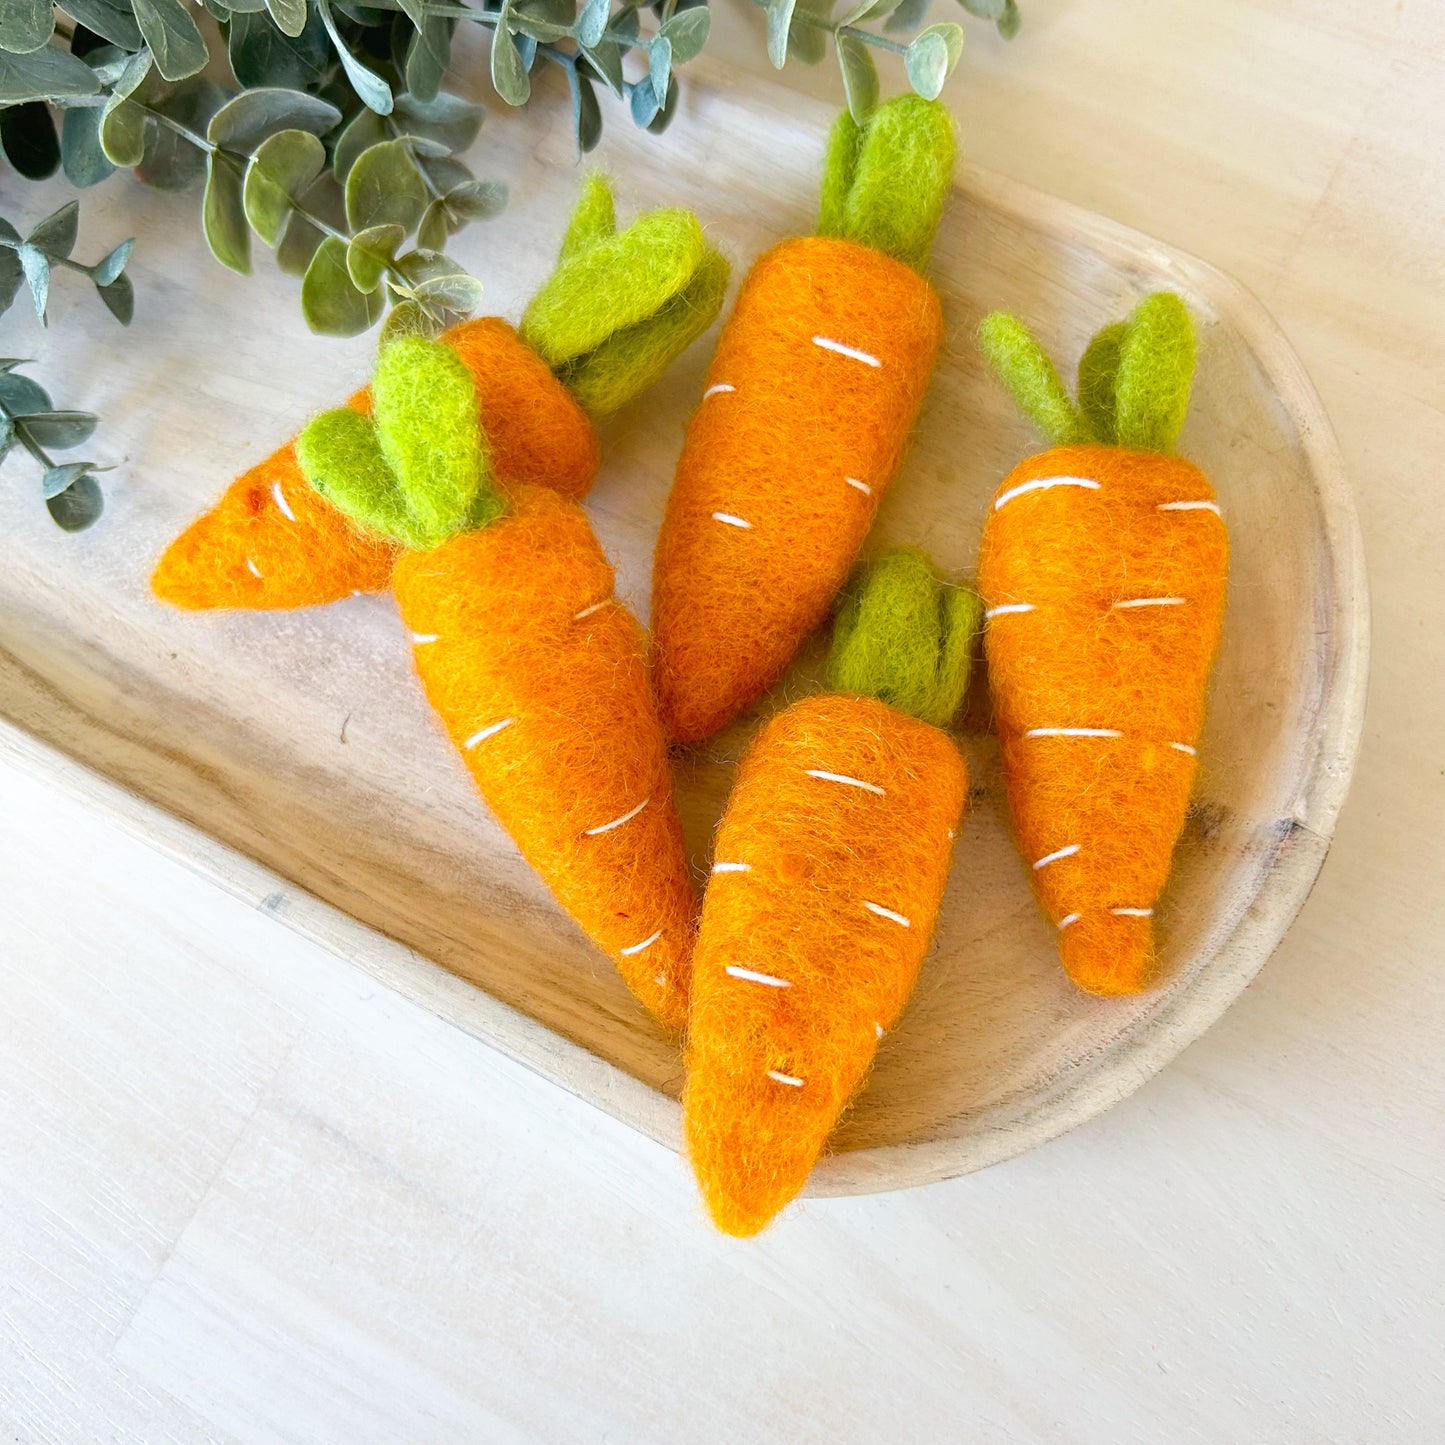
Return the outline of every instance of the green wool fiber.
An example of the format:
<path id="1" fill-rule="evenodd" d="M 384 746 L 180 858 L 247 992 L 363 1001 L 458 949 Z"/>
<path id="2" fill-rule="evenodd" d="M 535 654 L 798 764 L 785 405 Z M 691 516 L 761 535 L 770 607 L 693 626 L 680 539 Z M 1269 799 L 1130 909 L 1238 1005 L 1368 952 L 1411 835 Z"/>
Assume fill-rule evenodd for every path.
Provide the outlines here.
<path id="1" fill-rule="evenodd" d="M 921 272 L 925 267 L 947 197 L 957 153 L 953 120 L 944 105 L 910 94 L 895 98 L 878 107 L 860 129 L 845 115 L 833 126 L 824 167 L 819 233 L 844 237 L 877 249 Z"/>
<path id="2" fill-rule="evenodd" d="M 589 414 L 600 417 L 612 413 L 660 379 L 678 354 L 712 323 L 722 306 L 729 278 L 729 265 L 719 252 L 708 250 L 689 284 L 646 321 L 611 335 L 593 351 L 557 372 Z"/>
<path id="3" fill-rule="evenodd" d="M 987 361 L 1022 410 L 1054 445 L 1063 445 L 1089 439 L 1080 416 L 1051 361 L 1031 332 L 1017 317 L 1005 312 L 994 312 L 984 319 L 979 328 L 979 342 Z"/>
<path id="4" fill-rule="evenodd" d="M 312 487 L 359 527 L 421 551 L 432 544 L 411 517 L 392 471 L 387 463 L 371 419 L 354 410 L 343 408 L 322 413 L 307 424 L 295 443 L 300 468 Z"/>
<path id="5" fill-rule="evenodd" d="M 956 715 L 968 686 L 974 643 L 982 617 L 982 604 L 971 590 L 945 586 L 927 556 L 913 548 L 887 551 L 860 572 L 844 596 L 836 621 L 828 665 L 828 684 L 833 691 L 874 697 L 926 722 L 945 728 Z"/>
<path id="6" fill-rule="evenodd" d="M 1078 404 L 1085 429 L 1092 440 L 1106 444 L 1115 443 L 1116 381 L 1123 339 L 1128 330 L 1128 322 L 1117 322 L 1103 327 L 1091 340 L 1079 361 L 1077 377 Z"/>
<path id="7" fill-rule="evenodd" d="M 574 207 L 561 245 L 560 256 L 564 259 L 581 253 L 597 242 L 611 237 L 616 231 L 614 196 L 610 180 L 602 172 L 592 172 L 585 178 L 579 199 Z"/>
<path id="8" fill-rule="evenodd" d="M 372 386 L 375 430 L 379 444 L 416 527 L 436 545 L 466 528 L 487 524 L 504 510 L 500 496 L 491 485 L 485 440 L 481 429 L 474 381 L 465 363 L 451 347 L 422 337 L 408 336 L 392 341 L 381 353 Z"/>
<path id="9" fill-rule="evenodd" d="M 1180 297 L 1163 291 L 1147 297 L 1134 311 L 1122 340 L 1116 381 L 1115 435 L 1119 445 L 1137 450 L 1167 453 L 1174 448 L 1188 409 L 1196 360 L 1196 343 L 1193 323 Z"/>

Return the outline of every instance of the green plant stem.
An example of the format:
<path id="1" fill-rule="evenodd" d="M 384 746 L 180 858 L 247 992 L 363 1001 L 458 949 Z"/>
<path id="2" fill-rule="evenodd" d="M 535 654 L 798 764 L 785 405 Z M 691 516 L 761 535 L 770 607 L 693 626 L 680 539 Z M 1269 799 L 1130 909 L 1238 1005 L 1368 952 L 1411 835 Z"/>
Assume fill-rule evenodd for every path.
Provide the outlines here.
<path id="1" fill-rule="evenodd" d="M 17 416 L 0 401 L 0 416 L 7 420 L 10 424 L 12 434 L 25 450 L 41 465 L 48 471 L 55 466 L 54 461 L 33 437 L 24 418 Z"/>

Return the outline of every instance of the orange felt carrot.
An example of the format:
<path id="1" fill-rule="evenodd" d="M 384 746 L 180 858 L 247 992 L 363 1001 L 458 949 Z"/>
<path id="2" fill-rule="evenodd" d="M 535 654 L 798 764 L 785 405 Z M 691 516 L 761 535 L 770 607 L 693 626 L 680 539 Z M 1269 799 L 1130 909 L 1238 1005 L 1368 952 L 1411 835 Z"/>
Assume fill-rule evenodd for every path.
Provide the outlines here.
<path id="1" fill-rule="evenodd" d="M 862 131 L 845 112 L 830 138 L 819 236 L 786 241 L 759 258 L 745 282 L 709 370 L 703 398 L 690 424 L 655 554 L 653 622 L 657 648 L 656 679 L 665 724 L 676 739 L 694 742 L 724 726 L 777 679 L 808 632 L 823 622 L 898 467 L 943 338 L 938 296 L 921 274 L 940 215 L 954 157 L 953 125 L 942 107 L 909 95 L 880 107 Z"/>
<path id="2" fill-rule="evenodd" d="M 843 607 L 835 633 L 828 680 L 835 691 L 798 702 L 766 724 L 742 763 L 721 824 L 694 957 L 684 1108 L 687 1148 L 711 1217 L 727 1234 L 756 1234 L 801 1189 L 839 1115 L 864 1080 L 883 1036 L 902 1014 L 930 941 L 967 795 L 967 767 L 945 727 L 965 692 L 981 604 L 970 591 L 942 588 L 926 558 L 906 550 L 881 557 Z"/>
<path id="3" fill-rule="evenodd" d="M 1222 625 L 1228 558 L 1227 534 L 1213 491 L 1197 468 L 1170 453 L 1187 408 L 1194 363 L 1193 326 L 1177 297 L 1160 293 L 1141 304 L 1130 323 L 1101 331 L 1080 364 L 1080 406 L 1076 409 L 1035 341 L 1012 316 L 994 315 L 983 324 L 984 351 L 1028 413 L 1058 445 L 1016 467 L 1000 486 L 990 509 L 980 557 L 980 584 L 987 607 L 987 657 L 1014 830 L 1043 910 L 1057 930 L 1064 967 L 1081 988 L 1100 995 L 1145 989 L 1155 969 L 1151 916 L 1166 882 L 1195 776 L 1207 681 Z"/>

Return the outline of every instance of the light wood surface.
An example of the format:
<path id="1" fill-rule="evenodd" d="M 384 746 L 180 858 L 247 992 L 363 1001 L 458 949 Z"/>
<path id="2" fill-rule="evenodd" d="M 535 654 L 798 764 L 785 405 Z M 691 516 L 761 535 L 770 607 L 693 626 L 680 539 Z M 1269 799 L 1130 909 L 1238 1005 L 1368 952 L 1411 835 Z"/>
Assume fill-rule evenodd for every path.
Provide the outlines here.
<path id="1" fill-rule="evenodd" d="M 1266 960 L 1315 879 L 1354 763 L 1364 696 L 1367 602 L 1353 503 L 1328 423 L 1297 360 L 1261 306 L 1216 270 L 1131 230 L 988 172 L 969 171 L 954 193 L 930 262 L 950 335 L 903 471 L 888 494 L 869 546 L 920 543 L 947 569 L 972 568 L 985 511 L 1000 478 L 1041 443 L 979 363 L 971 332 L 988 308 L 1004 305 L 1031 319 L 1063 359 L 1150 289 L 1178 289 L 1201 320 L 1201 367 L 1182 450 L 1213 479 L 1231 529 L 1231 597 L 1201 756 L 1201 784 L 1160 912 L 1161 982 L 1137 999 L 1093 1000 L 1069 984 L 1008 835 L 999 763 L 983 689 L 966 725 L 974 798 L 921 986 L 813 1182 L 826 1193 L 900 1187 L 966 1172 L 1031 1147 L 1122 1098 L 1213 1022 Z M 145 584 L 151 559 L 241 468 L 295 431 L 305 415 L 237 286 L 214 317 L 230 337 L 227 375 L 269 380 L 265 397 L 200 399 L 211 375 L 182 379 L 184 334 L 166 352 L 173 417 L 104 405 L 146 488 L 120 490 L 105 527 L 66 548 L 19 489 L 5 498 L 10 565 L 0 577 L 0 713 L 274 872 L 258 886 L 240 858 L 126 807 L 131 828 L 163 827 L 170 847 L 252 902 L 275 896 L 280 916 L 434 1007 L 456 996 L 431 975 L 434 959 L 486 991 L 446 1016 L 665 1143 L 678 1139 L 679 1055 L 558 908 L 484 809 L 419 697 L 403 632 L 390 598 L 367 598 L 297 614 L 192 616 L 159 607 Z M 776 238 L 811 227 L 829 108 L 776 88 L 745 106 L 735 70 L 695 67 L 685 119 L 660 141 L 622 127 L 607 152 L 630 210 L 677 202 L 696 205 L 741 272 Z M 700 393 L 710 335 L 652 392 L 607 425 L 605 462 L 590 505 L 620 573 L 620 594 L 646 616 L 652 549 L 686 420 Z M 577 190 L 566 109 L 540 101 L 534 115 L 508 112 L 493 125 L 489 157 L 516 192 L 509 221 L 488 229 L 490 305 L 514 318 L 545 270 Z M 701 883 L 737 764 L 757 727 L 756 715 L 680 758 L 679 800 Z M 757 714 L 817 689 L 818 637 Z M 202 287 L 212 263 L 180 236 L 164 250 L 172 273 Z M 303 384 L 341 397 L 361 378 L 326 371 Z M 82 365 L 82 330 L 56 337 Z"/>
<path id="2" fill-rule="evenodd" d="M 1443 1433 L 1441 1084 L 1442 730 L 1438 491 L 1445 315 L 1439 236 L 1445 232 L 1445 18 L 1435 6 L 1035 2 L 1028 37 L 1007 49 L 976 28 L 955 92 L 976 159 L 1200 254 L 1246 282 L 1280 320 L 1322 394 L 1354 481 L 1375 588 L 1375 646 L 1368 742 L 1319 887 L 1269 966 L 1222 1022 L 1146 1088 L 1081 1131 L 970 1179 L 869 1199 L 806 1201 L 761 1242 L 737 1247 L 707 1233 L 675 1156 L 572 1098 L 110 826 L 9 763 L 0 768 L 6 1050 L 0 1056 L 1 1424 L 26 1440 L 833 1440 L 1435 1442 Z M 251 320 L 277 337 L 268 379 L 211 366 L 229 340 L 164 305 L 168 283 L 156 270 L 124 372 L 112 334 L 90 317 L 90 358 L 76 403 L 138 410 L 158 436 L 190 407 L 257 406 L 284 388 L 301 409 L 329 400 L 340 347 L 298 336 L 288 282 L 260 278 L 245 287 Z M 135 200 L 112 184 L 88 208 L 86 239 L 125 234 Z M 25 322 L 7 317 L 7 350 L 39 349 Z M 60 299 L 55 341 L 94 303 Z M 302 637 L 302 656 L 323 683 L 334 659 Z M 148 478 L 123 468 L 115 486 L 141 504 Z M 161 200 L 161 216 L 190 226 L 191 202 Z"/>

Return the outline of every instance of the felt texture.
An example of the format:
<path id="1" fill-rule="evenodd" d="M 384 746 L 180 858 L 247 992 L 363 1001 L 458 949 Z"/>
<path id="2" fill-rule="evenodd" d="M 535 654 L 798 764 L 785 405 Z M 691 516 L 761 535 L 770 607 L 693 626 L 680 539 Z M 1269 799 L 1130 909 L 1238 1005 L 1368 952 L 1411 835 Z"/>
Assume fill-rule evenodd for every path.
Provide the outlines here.
<path id="1" fill-rule="evenodd" d="M 987 316 L 979 327 L 979 344 L 988 363 L 1007 388 L 1022 411 L 1048 440 L 1059 446 L 1089 439 L 1082 417 L 1047 354 L 1027 327 L 1017 317 L 998 311 Z"/>
<path id="2" fill-rule="evenodd" d="M 897 97 L 876 108 L 861 128 L 845 110 L 830 132 L 824 165 L 818 234 L 849 239 L 875 248 L 918 271 L 924 270 L 946 200 L 957 152 L 953 121 L 944 105 L 910 94 Z"/>
<path id="3" fill-rule="evenodd" d="M 521 336 L 565 382 L 592 416 L 613 412 L 658 379 L 678 353 L 716 318 L 727 283 L 727 263 L 708 243 L 694 214 L 682 209 L 663 209 L 644 214 L 623 231 L 617 231 L 611 187 L 604 176 L 592 175 L 585 184 L 564 239 L 556 269 L 531 300 L 522 319 Z"/>
<path id="4" fill-rule="evenodd" d="M 654 566 L 653 623 L 657 651 L 656 680 L 665 725 L 676 740 L 695 742 L 725 725 L 776 681 L 805 636 L 823 621 L 872 523 L 880 500 L 898 469 L 943 337 L 941 305 L 929 284 L 903 263 L 852 241 L 814 237 L 787 241 L 760 256 L 743 285 L 708 372 L 704 397 L 691 419 L 658 541 Z"/>
<path id="5" fill-rule="evenodd" d="M 1195 777 L 1207 679 L 1223 621 L 1228 558 L 1227 534 L 1206 478 L 1187 460 L 1086 443 L 1049 450 L 1024 462 L 1002 482 L 989 513 L 979 563 L 980 590 L 992 615 L 986 626 L 986 654 L 1014 832 L 1044 913 L 1056 927 L 1063 964 L 1079 987 L 1096 994 L 1132 993 L 1147 986 L 1155 969 L 1151 911 L 1165 886 Z M 1020 490 L 1032 482 L 1057 479 L 1057 484 Z"/>
<path id="6" fill-rule="evenodd" d="M 670 765 L 649 685 L 642 628 L 614 595 L 614 574 L 582 510 L 545 488 L 515 488 L 513 512 L 483 529 L 463 533 L 428 553 L 405 553 L 398 560 L 392 582 L 405 624 L 418 637 L 413 658 L 427 695 L 492 810 L 565 909 L 614 961 L 637 996 L 665 1027 L 680 1031 L 684 1024 L 697 901 L 673 798 Z"/>
<path id="7" fill-rule="evenodd" d="M 756 1234 L 801 1189 L 840 1113 L 867 1076 L 881 1038 L 903 1012 L 931 938 L 968 792 L 964 759 L 947 735 L 872 698 L 825 695 L 804 699 L 768 722 L 744 759 L 717 834 L 714 873 L 706 894 L 694 960 L 683 1107 L 687 1148 L 708 1210 L 719 1228 L 732 1235 Z M 817 771 L 854 779 L 869 787 L 811 775 Z"/>
<path id="8" fill-rule="evenodd" d="M 186 609 L 242 608 L 275 609 L 320 605 L 360 592 L 384 591 L 390 577 L 393 549 L 373 534 L 359 529 L 306 483 L 293 444 L 289 442 L 233 483 L 220 502 L 173 540 L 153 572 L 152 589 L 161 600 Z M 595 477 L 601 456 L 596 431 L 577 401 L 506 321 L 483 317 L 453 328 L 441 339 L 461 357 L 473 377 L 495 477 L 501 486 L 546 485 L 568 496 L 582 497 Z M 370 414 L 370 388 L 355 393 L 347 407 Z M 278 485 L 286 510 L 275 500 Z"/>
<path id="9" fill-rule="evenodd" d="M 1089 439 L 1108 444 L 1115 444 L 1116 382 L 1123 340 L 1129 329 L 1127 322 L 1116 322 L 1105 326 L 1093 337 L 1081 356 L 1077 370 L 1077 392 L 1079 413 L 1085 435 Z"/>
<path id="10" fill-rule="evenodd" d="M 860 572 L 845 592 L 834 625 L 827 675 L 828 689 L 837 693 L 872 696 L 922 721 L 946 728 L 958 711 L 968 687 L 975 641 L 982 621 L 982 602 L 970 588 L 945 585 L 927 556 L 915 549 L 896 549 L 883 553 Z"/>
<path id="11" fill-rule="evenodd" d="M 1119 445 L 1137 450 L 1167 452 L 1174 448 L 1187 413 L 1196 361 L 1196 344 L 1192 321 L 1180 298 L 1170 293 L 1156 293 L 1139 303 L 1121 340 L 1115 386 L 1114 438 Z"/>

